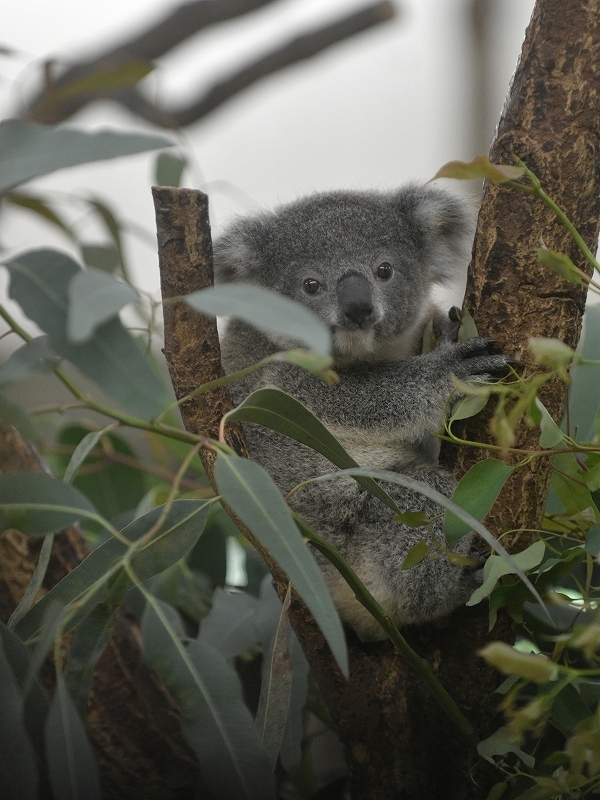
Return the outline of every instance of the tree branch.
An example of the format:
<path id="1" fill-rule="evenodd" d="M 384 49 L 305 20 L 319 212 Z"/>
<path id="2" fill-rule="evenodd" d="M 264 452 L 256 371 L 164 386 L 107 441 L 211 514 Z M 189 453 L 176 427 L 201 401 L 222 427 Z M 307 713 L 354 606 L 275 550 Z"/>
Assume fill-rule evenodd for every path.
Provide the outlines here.
<path id="1" fill-rule="evenodd" d="M 382 0 L 319 29 L 295 38 L 243 68 L 226 79 L 219 82 L 189 105 L 175 110 L 165 110 L 155 105 L 135 88 L 106 89 L 81 94 L 53 102 L 52 95 L 98 70 L 139 59 L 150 60 L 161 55 L 208 24 L 222 21 L 245 11 L 217 18 L 217 6 L 237 7 L 246 6 L 246 12 L 273 0 L 265 0 L 243 3 L 238 0 L 212 0 L 208 2 L 190 3 L 180 7 L 168 18 L 141 36 L 90 61 L 74 66 L 53 82 L 42 95 L 36 98 L 21 116 L 48 124 L 65 120 L 93 100 L 114 99 L 139 116 L 162 127 L 171 128 L 183 127 L 203 118 L 229 99 L 261 79 L 281 69 L 311 57 L 334 45 L 393 17 L 394 9 L 389 0 Z M 207 13 L 196 7 L 214 6 L 211 21 L 207 22 Z"/>

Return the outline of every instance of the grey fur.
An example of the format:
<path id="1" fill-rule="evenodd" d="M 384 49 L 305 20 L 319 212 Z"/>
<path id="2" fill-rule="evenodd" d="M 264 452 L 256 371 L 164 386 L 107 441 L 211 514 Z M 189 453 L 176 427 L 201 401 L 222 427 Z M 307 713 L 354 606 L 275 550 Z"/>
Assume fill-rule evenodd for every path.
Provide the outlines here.
<path id="1" fill-rule="evenodd" d="M 215 273 L 218 282 L 243 281 L 267 287 L 303 303 L 333 330 L 335 367 L 342 380 L 331 388 L 293 365 L 274 364 L 231 386 L 236 404 L 260 386 L 274 385 L 298 398 L 330 428 L 360 465 L 392 470 L 417 478 L 450 496 L 456 483 L 437 463 L 437 441 L 430 435 L 438 431 L 453 387 L 451 373 L 464 380 L 487 380 L 507 368 L 504 357 L 487 354 L 488 340 L 476 339 L 455 343 L 456 326 L 430 303 L 432 286 L 454 281 L 466 268 L 474 221 L 466 203 L 437 188 L 410 185 L 390 194 L 338 192 L 319 194 L 269 212 L 235 222 L 215 244 Z M 400 568 L 411 547 L 426 537 L 442 538 L 441 519 L 428 528 L 412 529 L 393 521 L 393 513 L 350 478 L 313 485 L 295 494 L 292 505 L 307 522 L 337 548 L 397 624 L 418 623 L 448 614 L 467 599 L 477 584 L 478 571 L 453 565 L 446 557 L 428 558 L 407 571 Z M 251 455 L 269 471 L 284 493 L 308 477 L 333 470 L 330 463 L 310 449 L 256 425 L 245 426 Z M 221 345 L 226 372 L 240 369 L 293 343 L 275 339 L 239 320 L 231 320 Z M 316 555 L 342 618 L 363 637 L 379 635 L 379 629 L 329 562 Z M 424 510 L 430 518 L 442 509 L 422 496 L 390 484 L 385 487 L 402 510 Z M 420 355 L 424 328 L 433 318 L 442 341 L 431 353 Z M 455 552 L 470 555 L 475 551 L 472 535 L 461 538 Z M 322 289 L 309 295 L 303 286 L 306 278 L 318 281 Z"/>

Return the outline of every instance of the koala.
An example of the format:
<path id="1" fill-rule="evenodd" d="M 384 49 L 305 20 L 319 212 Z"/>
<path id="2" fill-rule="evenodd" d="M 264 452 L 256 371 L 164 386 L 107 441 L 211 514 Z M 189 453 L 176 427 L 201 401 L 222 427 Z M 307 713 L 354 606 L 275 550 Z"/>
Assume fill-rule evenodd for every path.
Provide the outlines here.
<path id="1" fill-rule="evenodd" d="M 454 390 L 452 374 L 464 381 L 489 381 L 506 372 L 506 358 L 489 353 L 490 339 L 476 338 L 456 342 L 457 325 L 432 302 L 432 288 L 456 281 L 466 270 L 473 231 L 473 215 L 466 202 L 433 186 L 409 185 L 393 193 L 329 192 L 307 197 L 275 210 L 236 220 L 214 244 L 216 282 L 246 282 L 274 290 L 303 304 L 327 325 L 332 334 L 334 367 L 341 380 L 331 387 L 292 364 L 275 363 L 230 385 L 236 404 L 257 388 L 275 386 L 294 396 L 320 418 L 360 466 L 393 471 L 414 477 L 450 497 L 456 485 L 452 476 L 438 465 L 438 433 Z M 420 540 L 443 540 L 441 507 L 419 494 L 390 483 L 381 484 L 403 512 L 424 510 L 432 524 L 414 529 L 395 521 L 393 512 L 351 478 L 344 475 L 338 480 L 312 484 L 294 494 L 291 505 L 309 525 L 338 550 L 397 625 L 417 624 L 446 615 L 465 602 L 481 580 L 480 560 L 473 534 L 463 536 L 455 547 L 457 553 L 479 559 L 476 567 L 457 566 L 442 553 L 432 554 L 410 569 L 402 569 L 406 555 Z M 303 480 L 334 470 L 330 462 L 310 449 L 268 429 L 248 424 L 245 428 L 251 456 L 268 471 L 285 494 Z M 222 357 L 226 373 L 240 370 L 275 352 L 298 344 L 278 339 L 238 319 L 229 320 L 222 342 Z M 332 565 L 319 553 L 315 554 L 341 618 L 363 639 L 377 638 L 382 632 Z M 423 330 L 431 323 L 440 337 L 436 348 L 422 355 Z"/>

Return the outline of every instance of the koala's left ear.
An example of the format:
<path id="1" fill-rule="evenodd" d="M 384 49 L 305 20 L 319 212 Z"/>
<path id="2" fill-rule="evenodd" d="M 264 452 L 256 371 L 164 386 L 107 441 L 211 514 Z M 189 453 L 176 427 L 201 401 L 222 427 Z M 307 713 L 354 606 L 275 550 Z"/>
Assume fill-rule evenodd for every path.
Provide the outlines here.
<path id="1" fill-rule="evenodd" d="M 431 281 L 438 283 L 447 283 L 460 277 L 465 271 L 469 261 L 476 221 L 475 207 L 468 200 L 427 184 L 420 187 L 409 187 L 403 197 L 411 222 L 416 241 L 423 253 L 424 264 L 430 271 Z"/>
<path id="2" fill-rule="evenodd" d="M 215 282 L 220 283 L 244 281 L 251 281 L 261 252 L 261 243 L 266 233 L 265 228 L 260 219 L 240 219 L 229 227 L 227 231 L 214 242 L 213 251 Z"/>

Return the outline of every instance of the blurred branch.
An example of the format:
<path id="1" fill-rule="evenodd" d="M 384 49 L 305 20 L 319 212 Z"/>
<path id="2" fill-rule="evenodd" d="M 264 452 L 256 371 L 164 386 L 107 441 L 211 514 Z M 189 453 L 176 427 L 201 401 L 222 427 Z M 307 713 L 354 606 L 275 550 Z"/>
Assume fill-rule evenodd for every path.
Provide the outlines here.
<path id="1" fill-rule="evenodd" d="M 47 78 L 52 70 L 47 70 L 46 88 L 20 116 L 24 118 L 48 124 L 64 121 L 91 102 L 100 99 L 116 100 L 132 112 L 161 127 L 176 128 L 188 125 L 205 117 L 223 103 L 262 78 L 292 64 L 311 57 L 333 45 L 393 17 L 395 12 L 393 5 L 387 0 L 382 0 L 319 29 L 297 37 L 216 84 L 192 103 L 180 109 L 169 111 L 161 109 L 146 98 L 135 87 L 105 88 L 69 95 L 68 87 L 89 76 L 140 60 L 149 61 L 160 56 L 209 25 L 227 20 L 273 2 L 273 0 L 197 0 L 182 5 L 143 34 L 89 61 L 74 65 L 57 79 Z"/>

